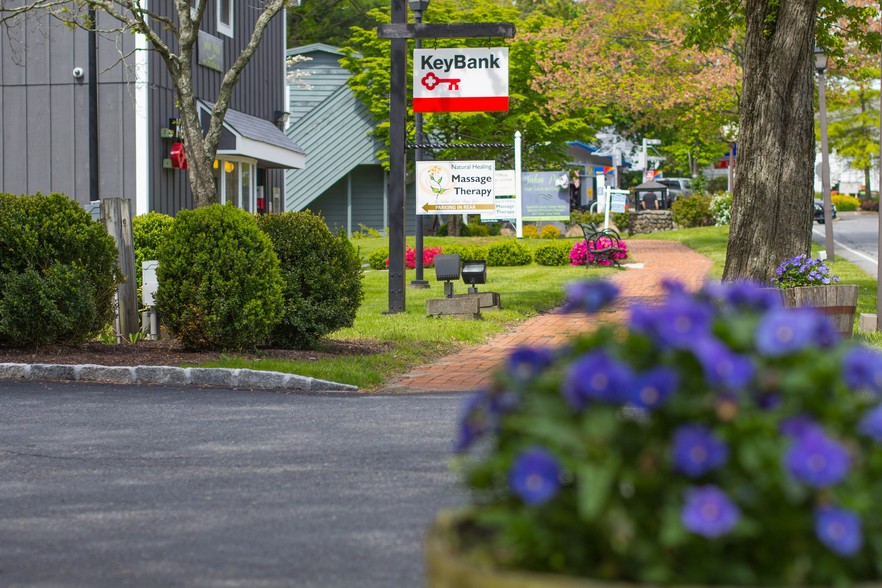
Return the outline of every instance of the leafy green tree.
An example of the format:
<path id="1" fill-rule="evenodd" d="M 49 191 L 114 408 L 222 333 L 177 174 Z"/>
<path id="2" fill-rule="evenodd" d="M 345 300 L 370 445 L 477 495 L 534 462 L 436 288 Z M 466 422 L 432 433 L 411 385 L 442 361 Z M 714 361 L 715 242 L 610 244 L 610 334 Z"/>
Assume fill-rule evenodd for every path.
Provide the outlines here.
<path id="1" fill-rule="evenodd" d="M 314 43 L 323 43 L 338 47 L 348 44 L 350 28 L 356 26 L 363 28 L 375 28 L 377 23 L 369 13 L 371 9 L 390 6 L 390 0 L 325 0 L 317 1 L 309 0 L 296 7 L 288 8 L 288 47 L 294 47 Z"/>

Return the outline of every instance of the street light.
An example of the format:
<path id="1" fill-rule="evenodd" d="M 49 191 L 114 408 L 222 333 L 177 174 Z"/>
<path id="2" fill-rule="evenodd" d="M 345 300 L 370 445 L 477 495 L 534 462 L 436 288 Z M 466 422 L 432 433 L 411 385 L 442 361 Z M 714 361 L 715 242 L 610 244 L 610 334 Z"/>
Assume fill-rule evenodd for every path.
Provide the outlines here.
<path id="1" fill-rule="evenodd" d="M 825 91 L 825 72 L 828 62 L 828 58 L 819 47 L 814 50 L 815 68 L 818 73 L 819 110 L 820 120 L 822 171 L 821 169 L 825 228 L 825 248 L 827 260 L 833 262 L 834 255 L 830 186 L 826 108 Z"/>
<path id="2" fill-rule="evenodd" d="M 409 285 L 414 288 L 429 288 L 429 282 L 423 278 L 424 270 L 423 256 L 424 248 L 424 232 L 422 216 L 416 210 L 415 235 L 415 277 Z M 422 118 L 422 112 L 414 113 L 415 141 L 414 162 L 422 161 L 422 150 L 419 145 L 423 143 Z M 429 0 L 409 0 L 410 9 L 414 12 L 414 19 L 417 24 L 421 23 L 423 15 L 429 4 Z M 415 48 L 420 50 L 422 43 L 418 37 L 415 41 Z"/>

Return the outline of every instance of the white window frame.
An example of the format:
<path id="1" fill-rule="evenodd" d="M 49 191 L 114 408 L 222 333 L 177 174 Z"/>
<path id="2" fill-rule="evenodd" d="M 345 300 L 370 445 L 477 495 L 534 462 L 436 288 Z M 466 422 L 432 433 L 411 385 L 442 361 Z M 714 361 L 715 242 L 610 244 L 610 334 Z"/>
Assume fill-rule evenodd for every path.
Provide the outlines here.
<path id="1" fill-rule="evenodd" d="M 219 192 L 218 196 L 221 204 L 227 204 L 228 201 L 226 177 L 228 173 L 225 168 L 225 162 L 229 161 L 236 164 L 236 173 L 235 184 L 239 190 L 239 197 L 240 208 L 245 209 L 244 206 L 246 195 L 241 194 L 242 176 L 242 170 L 243 166 L 249 166 L 249 175 L 250 179 L 249 192 L 247 198 L 250 205 L 248 212 L 255 214 L 257 205 L 256 194 L 257 172 L 257 160 L 247 158 L 235 157 L 225 157 L 219 156 L 217 159 L 220 173 L 219 184 Z"/>
<path id="2" fill-rule="evenodd" d="M 217 27 L 218 33 L 226 36 L 232 38 L 234 29 L 234 12 L 235 0 L 216 0 L 217 18 Z M 229 13 L 226 15 L 229 21 L 228 24 L 222 20 L 223 12 L 222 8 L 225 1 L 229 2 Z"/>

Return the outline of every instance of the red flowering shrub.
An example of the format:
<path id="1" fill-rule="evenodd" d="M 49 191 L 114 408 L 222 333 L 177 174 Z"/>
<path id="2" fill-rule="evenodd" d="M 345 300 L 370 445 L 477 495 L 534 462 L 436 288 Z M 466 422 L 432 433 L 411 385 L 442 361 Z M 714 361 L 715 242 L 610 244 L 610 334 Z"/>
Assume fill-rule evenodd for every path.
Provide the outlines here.
<path id="1" fill-rule="evenodd" d="M 434 267 L 434 257 L 442 252 L 442 248 L 440 247 L 428 248 L 424 248 L 423 253 L 423 268 Z M 416 265 L 416 250 L 410 246 L 406 246 L 405 259 L 405 264 L 408 269 L 414 269 Z M 385 265 L 388 269 L 389 261 L 388 256 L 385 261 Z"/>
<path id="2" fill-rule="evenodd" d="M 570 259 L 571 265 L 591 265 L 595 264 L 606 266 L 612 265 L 612 260 L 605 258 L 599 259 L 595 262 L 595 255 L 591 252 L 595 249 L 604 249 L 612 246 L 612 241 L 606 237 L 601 237 L 596 240 L 589 243 L 584 240 L 575 242 L 570 253 Z M 621 239 L 618 244 L 622 251 L 613 254 L 613 258 L 620 261 L 627 258 L 627 244 Z"/>

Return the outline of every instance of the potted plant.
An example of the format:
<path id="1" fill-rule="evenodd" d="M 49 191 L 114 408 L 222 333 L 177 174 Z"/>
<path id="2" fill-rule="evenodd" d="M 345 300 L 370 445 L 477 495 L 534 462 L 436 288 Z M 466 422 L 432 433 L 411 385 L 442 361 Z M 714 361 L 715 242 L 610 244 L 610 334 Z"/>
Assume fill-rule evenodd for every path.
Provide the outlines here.
<path id="1" fill-rule="evenodd" d="M 829 267 L 821 260 L 801 254 L 782 262 L 776 270 L 776 276 L 773 280 L 773 284 L 780 288 L 783 301 L 786 307 L 808 307 L 815 308 L 829 316 L 843 336 L 852 336 L 857 301 L 858 289 L 857 285 L 840 285 L 838 277 L 832 274 Z"/>
<path id="2" fill-rule="evenodd" d="M 522 348 L 512 353 L 490 387 L 468 399 L 458 429 L 455 464 L 471 494 L 470 506 L 460 512 L 440 514 L 426 541 L 428 585 L 434 588 L 668 585 L 709 586 L 871 586 L 882 574 L 882 353 L 842 340 L 828 317 L 811 309 L 785 308 L 775 290 L 747 284 L 708 285 L 695 295 L 668 281 L 665 301 L 655 306 L 632 306 L 625 329 L 607 325 L 574 340 L 562 349 Z M 571 285 L 566 309 L 595 312 L 616 299 L 617 287 L 601 280 Z"/>

